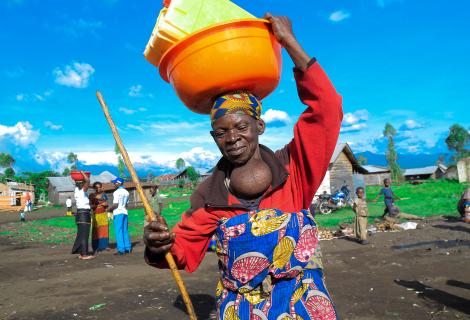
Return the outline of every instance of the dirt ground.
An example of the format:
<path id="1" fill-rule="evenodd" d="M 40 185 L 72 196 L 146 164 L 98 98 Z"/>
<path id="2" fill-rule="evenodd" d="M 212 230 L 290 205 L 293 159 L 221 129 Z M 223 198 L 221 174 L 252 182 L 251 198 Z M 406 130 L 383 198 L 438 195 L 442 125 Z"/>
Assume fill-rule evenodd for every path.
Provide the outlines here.
<path id="1" fill-rule="evenodd" d="M 34 209 L 32 213 L 27 213 L 26 217 L 28 221 L 45 219 L 62 216 L 66 215 L 66 208 L 49 207 Z M 20 211 L 0 211 L 0 224 L 12 222 L 16 222 L 20 220 Z"/>
<path id="2" fill-rule="evenodd" d="M 321 242 L 327 284 L 342 319 L 470 319 L 470 226 L 457 221 L 439 219 L 426 223 L 422 229 L 393 233 L 379 233 L 371 236 L 371 245 L 362 246 L 352 241 L 341 239 Z M 95 260 L 82 261 L 69 254 L 70 247 L 15 243 L 4 237 L 0 242 L 0 319 L 185 319 L 184 308 L 169 271 L 152 268 L 144 264 L 142 243 L 136 241 L 133 253 L 125 256 L 115 256 L 110 252 L 101 253 Z M 183 275 L 200 319 L 214 319 L 214 294 L 217 277 L 217 257 L 210 252 L 197 272 Z"/>

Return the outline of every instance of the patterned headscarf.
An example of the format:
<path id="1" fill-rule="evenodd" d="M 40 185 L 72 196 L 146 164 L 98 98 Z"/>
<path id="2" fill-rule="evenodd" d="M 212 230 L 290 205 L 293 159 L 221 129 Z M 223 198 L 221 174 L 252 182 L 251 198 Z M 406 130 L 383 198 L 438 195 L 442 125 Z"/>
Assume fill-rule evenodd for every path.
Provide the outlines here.
<path id="1" fill-rule="evenodd" d="M 255 96 L 247 92 L 240 91 L 236 91 L 228 94 L 223 95 L 217 98 L 213 105 L 210 115 L 212 123 L 221 117 L 225 115 L 232 114 L 245 114 L 250 116 L 256 119 L 260 119 L 261 113 L 261 103 L 259 99 Z"/>

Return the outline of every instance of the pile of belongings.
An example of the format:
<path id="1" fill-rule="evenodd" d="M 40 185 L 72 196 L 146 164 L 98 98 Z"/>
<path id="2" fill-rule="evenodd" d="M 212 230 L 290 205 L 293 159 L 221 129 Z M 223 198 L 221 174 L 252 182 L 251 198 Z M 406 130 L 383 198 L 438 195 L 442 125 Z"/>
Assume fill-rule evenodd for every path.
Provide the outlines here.
<path id="1" fill-rule="evenodd" d="M 333 231 L 329 229 L 322 229 L 318 228 L 318 233 L 320 241 L 321 240 L 329 240 L 337 238 L 342 235 L 340 231 Z"/>
<path id="2" fill-rule="evenodd" d="M 375 225 L 378 232 L 392 231 L 393 232 L 402 231 L 403 229 L 398 226 L 395 222 L 387 220 L 376 223 Z"/>

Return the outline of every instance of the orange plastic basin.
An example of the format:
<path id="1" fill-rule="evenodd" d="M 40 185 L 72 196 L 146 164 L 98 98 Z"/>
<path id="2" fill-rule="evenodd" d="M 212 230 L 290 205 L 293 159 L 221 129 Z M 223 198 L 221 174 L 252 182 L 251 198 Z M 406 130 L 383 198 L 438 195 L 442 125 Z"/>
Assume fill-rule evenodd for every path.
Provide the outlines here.
<path id="1" fill-rule="evenodd" d="M 171 83 L 182 102 L 191 110 L 197 113 L 206 114 L 210 113 L 213 99 L 224 93 L 239 90 L 245 90 L 254 94 L 262 99 L 274 91 L 279 82 L 282 64 L 281 47 L 270 30 L 269 22 L 261 19 L 244 19 L 216 25 L 202 30 L 189 36 L 172 46 L 162 58 L 160 65 L 160 75 L 166 81 Z"/>
<path id="2" fill-rule="evenodd" d="M 70 174 L 71 178 L 76 181 L 81 181 L 85 179 L 83 175 L 80 171 L 71 171 Z M 91 172 L 87 171 L 85 172 L 84 172 L 87 176 L 89 178 L 91 174 Z"/>

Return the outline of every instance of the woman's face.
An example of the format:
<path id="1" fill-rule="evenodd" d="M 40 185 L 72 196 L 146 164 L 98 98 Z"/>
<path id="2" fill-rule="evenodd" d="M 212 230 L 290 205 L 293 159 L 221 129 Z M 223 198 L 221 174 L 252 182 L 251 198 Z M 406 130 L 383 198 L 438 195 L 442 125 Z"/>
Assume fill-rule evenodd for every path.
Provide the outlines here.
<path id="1" fill-rule="evenodd" d="M 96 187 L 96 192 L 99 193 L 103 192 L 102 191 L 102 184 L 96 184 L 95 189 Z"/>

